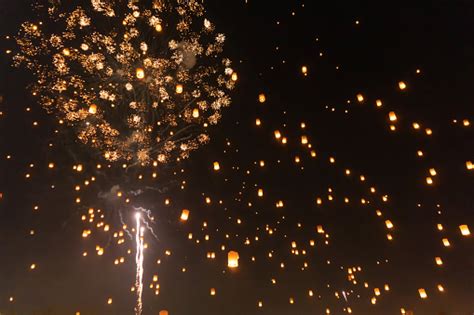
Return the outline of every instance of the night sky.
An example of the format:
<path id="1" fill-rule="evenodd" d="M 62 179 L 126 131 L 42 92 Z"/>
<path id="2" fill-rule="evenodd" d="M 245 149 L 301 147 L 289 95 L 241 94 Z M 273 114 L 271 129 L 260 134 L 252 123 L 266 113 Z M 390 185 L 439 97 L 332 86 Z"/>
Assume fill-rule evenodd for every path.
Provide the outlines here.
<path id="1" fill-rule="evenodd" d="M 467 0 L 401 1 L 333 1 L 205 0 L 206 16 L 226 38 L 224 54 L 231 59 L 239 81 L 231 93 L 232 105 L 223 110 L 223 119 L 211 129 L 211 142 L 195 151 L 186 160 L 159 166 L 154 180 L 146 169 L 144 181 L 136 178 L 142 170 L 125 170 L 116 165 L 98 170 L 96 164 L 106 165 L 99 153 L 77 141 L 73 132 L 46 112 L 27 88 L 34 78 L 27 70 L 12 67 L 12 56 L 18 50 L 12 38 L 24 20 L 39 20 L 29 0 L 0 1 L 0 252 L 0 315 L 47 314 L 116 315 L 135 314 L 135 243 L 125 235 L 122 245 L 111 234 L 121 229 L 120 215 L 131 226 L 135 215 L 130 205 L 149 209 L 155 221 L 149 223 L 157 237 L 145 231 L 143 315 L 155 315 L 166 309 L 171 315 L 334 314 L 390 315 L 403 313 L 465 315 L 474 313 L 474 166 L 473 126 L 474 122 L 474 2 Z M 80 219 L 90 208 L 101 209 L 110 232 Z M 239 252 L 239 268 L 227 267 L 227 253 L 231 250 Z M 103 198 L 114 186 L 121 186 L 124 197 Z M 159 295 L 149 286 L 158 275 Z M 190 209 L 188 221 L 179 220 L 183 209 Z M 470 227 L 471 235 L 462 235 L 462 225 Z M 92 236 L 82 238 L 83 230 L 92 229 Z M 103 256 L 96 253 L 97 244 L 105 250 Z M 427 298 L 420 298 L 419 288 L 426 290 Z M 139 188 L 146 192 L 134 197 L 133 192 Z M 125 257 L 125 263 L 113 264 L 120 257 Z M 97 179 L 86 188 L 84 180 Z M 76 4 L 87 6 L 90 2 L 83 0 Z"/>

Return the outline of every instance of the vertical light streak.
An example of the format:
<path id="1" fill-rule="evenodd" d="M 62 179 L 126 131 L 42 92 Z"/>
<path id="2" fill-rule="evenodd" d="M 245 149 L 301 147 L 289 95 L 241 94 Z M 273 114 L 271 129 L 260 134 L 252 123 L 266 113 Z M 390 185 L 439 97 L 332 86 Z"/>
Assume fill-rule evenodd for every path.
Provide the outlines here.
<path id="1" fill-rule="evenodd" d="M 137 295 L 137 301 L 135 309 L 135 315 L 141 315 L 142 313 L 143 305 L 142 301 L 143 285 L 143 274 L 144 268 L 143 270 L 144 254 L 144 227 L 141 226 L 141 214 L 137 212 L 135 216 L 136 218 L 136 280 L 135 284 Z"/>

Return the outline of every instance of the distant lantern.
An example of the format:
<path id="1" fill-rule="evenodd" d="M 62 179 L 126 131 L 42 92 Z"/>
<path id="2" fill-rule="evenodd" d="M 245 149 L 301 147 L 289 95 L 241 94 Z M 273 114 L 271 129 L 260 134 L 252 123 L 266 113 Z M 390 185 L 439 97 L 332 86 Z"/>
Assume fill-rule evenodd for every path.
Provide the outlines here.
<path id="1" fill-rule="evenodd" d="M 258 117 L 255 122 L 256 126 L 260 126 L 261 125 L 261 121 Z"/>
<path id="2" fill-rule="evenodd" d="M 199 118 L 200 115 L 199 110 L 198 108 L 194 108 L 192 114 L 193 118 Z"/>
<path id="3" fill-rule="evenodd" d="M 144 69 L 142 68 L 137 68 L 136 71 L 136 77 L 139 79 L 144 79 L 145 75 Z"/>
<path id="4" fill-rule="evenodd" d="M 374 294 L 377 296 L 380 296 L 381 294 L 380 289 L 379 288 L 375 288 L 374 290 Z"/>
<path id="5" fill-rule="evenodd" d="M 433 168 L 432 167 L 429 171 L 430 175 L 432 176 L 436 176 L 437 174 L 436 170 Z"/>
<path id="6" fill-rule="evenodd" d="M 397 121 L 397 117 L 395 112 L 391 111 L 389 114 L 389 117 L 390 121 L 394 122 Z"/>
<path id="7" fill-rule="evenodd" d="M 239 256 L 238 252 L 234 251 L 230 251 L 229 253 L 228 251 L 228 267 L 231 268 L 237 268 L 239 265 Z"/>
<path id="8" fill-rule="evenodd" d="M 187 221 L 189 217 L 190 211 L 186 209 L 183 209 L 181 215 L 181 217 L 180 217 L 182 221 Z"/>
<path id="9" fill-rule="evenodd" d="M 398 85 L 399 85 L 400 90 L 405 90 L 407 86 L 405 82 L 401 81 L 400 81 Z"/>
<path id="10" fill-rule="evenodd" d="M 445 238 L 443 238 L 442 241 L 444 246 L 446 247 L 450 247 L 451 244 L 450 243 L 449 239 Z"/>
<path id="11" fill-rule="evenodd" d="M 264 103 L 266 102 L 266 98 L 265 94 L 261 93 L 258 98 L 258 99 L 260 103 Z"/>
<path id="12" fill-rule="evenodd" d="M 471 234 L 468 225 L 460 225 L 459 228 L 461 232 L 462 235 L 465 236 L 469 236 Z"/>
<path id="13" fill-rule="evenodd" d="M 443 265 L 443 261 L 442 261 L 441 257 L 435 257 L 435 261 L 438 266 L 439 266 Z"/>
<path id="14" fill-rule="evenodd" d="M 420 296 L 422 299 L 426 299 L 428 297 L 426 292 L 425 289 L 421 288 L 418 290 Z"/>
<path id="15" fill-rule="evenodd" d="M 385 222 L 386 226 L 388 229 L 392 229 L 394 227 L 393 223 L 389 220 L 386 220 Z"/>
<path id="16" fill-rule="evenodd" d="M 210 290 L 210 294 L 211 296 L 215 296 L 216 294 L 216 289 L 215 288 L 211 288 Z"/>
<path id="17" fill-rule="evenodd" d="M 427 135 L 430 135 L 428 136 L 432 135 L 433 132 L 432 131 L 430 128 L 427 128 L 425 131 Z"/>
<path id="18" fill-rule="evenodd" d="M 383 105 L 381 100 L 379 99 L 377 100 L 376 101 L 376 105 L 377 107 L 381 107 Z"/>
<path id="19" fill-rule="evenodd" d="M 176 93 L 178 94 L 182 94 L 184 89 L 182 84 L 177 84 L 176 87 Z"/>
<path id="20" fill-rule="evenodd" d="M 307 66 L 302 66 L 301 70 L 303 74 L 303 75 L 307 76 L 308 72 L 308 70 Z"/>
<path id="21" fill-rule="evenodd" d="M 412 125 L 415 130 L 421 129 L 420 128 L 420 124 L 416 122 L 415 121 Z"/>
<path id="22" fill-rule="evenodd" d="M 279 130 L 275 130 L 274 133 L 274 135 L 276 139 L 280 139 L 281 137 L 281 132 Z"/>
<path id="23" fill-rule="evenodd" d="M 167 310 L 163 310 L 159 312 L 159 315 L 169 315 L 169 312 Z"/>
<path id="24" fill-rule="evenodd" d="M 161 24 L 157 24 L 155 27 L 155 30 L 158 32 L 162 32 L 162 25 Z"/>
<path id="25" fill-rule="evenodd" d="M 472 161 L 468 161 L 467 160 L 466 165 L 467 170 L 474 170 L 474 165 Z"/>
<path id="26" fill-rule="evenodd" d="M 426 180 L 426 182 L 428 185 L 432 185 L 433 183 L 433 179 L 431 177 L 427 177 Z"/>
<path id="27" fill-rule="evenodd" d="M 308 139 L 306 135 L 302 135 L 304 136 L 301 136 L 301 143 L 304 145 L 308 144 Z"/>
<path id="28" fill-rule="evenodd" d="M 439 292 L 444 292 L 445 291 L 444 287 L 440 284 L 438 284 L 437 287 Z"/>
<path id="29" fill-rule="evenodd" d="M 258 195 L 259 197 L 263 197 L 264 194 L 263 189 L 259 188 L 261 189 L 258 189 Z"/>
<path id="30" fill-rule="evenodd" d="M 213 167 L 215 171 L 216 171 L 220 170 L 220 166 L 219 161 L 218 163 L 217 161 L 213 163 Z"/>
<path id="31" fill-rule="evenodd" d="M 91 114 L 96 114 L 97 112 L 97 105 L 95 104 L 91 104 L 89 107 L 88 112 Z"/>
<path id="32" fill-rule="evenodd" d="M 235 72 L 234 72 L 231 77 L 232 81 L 237 81 L 238 79 L 238 74 Z"/>
<path id="33" fill-rule="evenodd" d="M 322 225 L 318 225 L 317 228 L 317 232 L 320 234 L 324 234 L 324 229 Z"/>
<path id="34" fill-rule="evenodd" d="M 111 305 L 113 303 L 113 299 L 112 298 L 108 298 L 107 303 L 107 304 Z"/>
<path id="35" fill-rule="evenodd" d="M 362 103 L 364 100 L 364 96 L 361 94 L 359 94 L 355 97 L 357 97 L 357 101 L 360 103 Z"/>

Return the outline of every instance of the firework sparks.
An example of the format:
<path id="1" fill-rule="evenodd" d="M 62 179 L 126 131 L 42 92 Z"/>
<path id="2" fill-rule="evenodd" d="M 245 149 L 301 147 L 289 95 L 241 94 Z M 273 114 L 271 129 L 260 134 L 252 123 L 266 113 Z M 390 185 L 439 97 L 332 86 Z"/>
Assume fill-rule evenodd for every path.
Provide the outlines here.
<path id="1" fill-rule="evenodd" d="M 145 228 L 141 224 L 142 217 L 140 213 L 136 213 L 135 217 L 136 219 L 136 238 L 135 236 L 136 242 L 136 280 L 135 285 L 137 296 L 137 300 L 135 310 L 135 314 L 138 315 L 142 314 L 143 304 L 142 298 L 143 290 L 143 276 L 144 270 L 143 266 L 144 258 L 144 234 Z"/>

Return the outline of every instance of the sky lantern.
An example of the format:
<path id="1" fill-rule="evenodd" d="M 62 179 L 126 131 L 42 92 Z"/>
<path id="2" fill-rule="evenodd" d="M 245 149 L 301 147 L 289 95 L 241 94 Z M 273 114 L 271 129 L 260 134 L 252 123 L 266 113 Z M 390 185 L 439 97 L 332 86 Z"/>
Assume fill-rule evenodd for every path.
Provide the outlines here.
<path id="1" fill-rule="evenodd" d="M 239 265 L 239 256 L 238 252 L 234 251 L 230 251 L 229 253 L 228 251 L 228 267 L 231 268 L 237 268 Z"/>
<path id="2" fill-rule="evenodd" d="M 418 290 L 420 296 L 422 299 L 426 299 L 428 297 L 426 292 L 425 289 L 421 288 Z"/>
<path id="3" fill-rule="evenodd" d="M 361 94 L 357 94 L 357 95 L 356 97 L 358 102 L 360 103 L 364 102 L 364 96 Z"/>
<path id="4" fill-rule="evenodd" d="M 182 84 L 178 84 L 177 86 L 176 84 L 176 93 L 178 94 L 182 94 L 184 90 L 184 88 Z"/>
<path id="5" fill-rule="evenodd" d="M 276 139 L 280 139 L 281 137 L 281 132 L 279 130 L 275 130 L 274 133 L 274 135 Z"/>
<path id="6" fill-rule="evenodd" d="M 210 294 L 211 296 L 215 296 L 216 294 L 216 289 L 215 288 L 211 288 L 210 290 Z"/>
<path id="7" fill-rule="evenodd" d="M 238 80 L 238 74 L 235 72 L 233 72 L 231 78 L 233 82 L 234 80 L 234 82 Z"/>
<path id="8" fill-rule="evenodd" d="M 459 228 L 461 232 L 462 235 L 465 236 L 469 236 L 471 234 L 469 229 L 468 225 L 460 225 Z"/>
<path id="9" fill-rule="evenodd" d="M 406 83 L 402 81 L 400 81 L 398 85 L 399 85 L 399 89 L 401 90 L 405 90 L 407 87 Z"/>
<path id="10" fill-rule="evenodd" d="M 263 189 L 259 188 L 258 191 L 258 195 L 259 197 L 263 197 L 264 194 Z"/>
<path id="11" fill-rule="evenodd" d="M 432 168 L 429 170 L 430 175 L 432 176 L 436 176 L 437 174 L 436 169 Z"/>
<path id="12" fill-rule="evenodd" d="M 190 211 L 186 209 L 183 209 L 181 215 L 180 219 L 183 221 L 187 221 L 189 217 Z"/>
<path id="13" fill-rule="evenodd" d="M 437 287 L 439 292 L 444 292 L 445 291 L 444 287 L 440 284 L 438 284 Z"/>
<path id="14" fill-rule="evenodd" d="M 430 177 L 426 177 L 426 182 L 428 185 L 432 185 L 433 183 L 433 179 Z"/>
<path id="15" fill-rule="evenodd" d="M 169 312 L 166 310 L 161 310 L 159 313 L 159 315 L 169 315 Z"/>
<path id="16" fill-rule="evenodd" d="M 97 105 L 95 104 L 91 104 L 89 107 L 88 112 L 91 114 L 96 114 L 97 112 Z"/>
<path id="17" fill-rule="evenodd" d="M 394 122 L 397 121 L 397 117 L 395 112 L 393 111 L 392 110 L 389 114 L 389 117 L 390 121 Z"/>
<path id="18" fill-rule="evenodd" d="M 142 68 L 137 68 L 136 71 L 136 77 L 141 80 L 142 79 L 144 79 L 145 75 L 144 69 Z"/>
<path id="19" fill-rule="evenodd" d="M 266 102 L 266 98 L 265 94 L 261 93 L 258 98 L 259 102 L 262 103 L 262 104 Z"/>
<path id="20" fill-rule="evenodd" d="M 383 104 L 381 100 L 379 99 L 376 100 L 376 105 L 377 107 L 381 107 Z"/>
<path id="21" fill-rule="evenodd" d="M 307 66 L 302 66 L 301 70 L 304 76 L 307 76 L 308 72 L 308 70 Z"/>
<path id="22" fill-rule="evenodd" d="M 386 220 L 385 222 L 386 226 L 388 229 L 392 229 L 394 227 L 393 223 L 389 220 Z"/>
<path id="23" fill-rule="evenodd" d="M 194 108 L 192 114 L 193 118 L 199 118 L 200 115 L 199 110 L 198 108 Z"/>
<path id="24" fill-rule="evenodd" d="M 467 170 L 474 170 L 474 165 L 472 161 L 466 161 L 466 166 Z"/>
<path id="25" fill-rule="evenodd" d="M 113 299 L 112 298 L 108 298 L 107 303 L 109 305 L 111 305 L 113 303 Z"/>
<path id="26" fill-rule="evenodd" d="M 219 171 L 220 170 L 220 166 L 219 161 L 218 163 L 217 161 L 213 163 L 213 168 L 215 171 Z"/>
<path id="27" fill-rule="evenodd" d="M 431 136 L 433 132 L 432 133 L 432 129 L 428 128 L 427 129 L 426 127 L 425 132 L 428 136 Z"/>
<path id="28" fill-rule="evenodd" d="M 445 247 L 450 247 L 451 244 L 450 243 L 449 239 L 445 238 L 444 239 L 443 237 L 442 242 Z"/>
<path id="29" fill-rule="evenodd" d="M 301 138 L 301 143 L 304 145 L 308 144 L 308 139 L 306 135 L 302 135 Z"/>
<path id="30" fill-rule="evenodd" d="M 443 261 L 442 261 L 441 257 L 435 257 L 435 261 L 438 266 L 439 266 L 443 265 Z"/>

